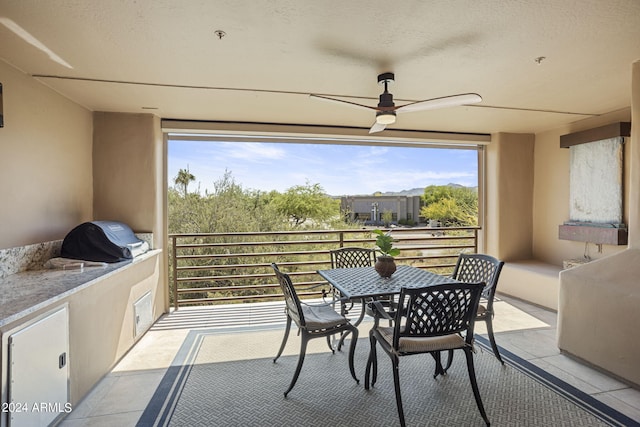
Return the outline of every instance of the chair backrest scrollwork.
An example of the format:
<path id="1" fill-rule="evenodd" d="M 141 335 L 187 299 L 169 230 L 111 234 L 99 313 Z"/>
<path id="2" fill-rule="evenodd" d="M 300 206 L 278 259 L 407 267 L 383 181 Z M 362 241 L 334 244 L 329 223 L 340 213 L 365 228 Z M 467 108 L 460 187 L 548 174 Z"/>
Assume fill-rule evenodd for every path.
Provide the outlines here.
<path id="1" fill-rule="evenodd" d="M 457 261 L 452 277 L 461 282 L 472 283 L 483 282 L 487 283 L 483 291 L 483 295 L 487 300 L 492 301 L 495 293 L 501 270 L 505 263 L 491 256 L 483 254 L 460 254 Z"/>
<path id="2" fill-rule="evenodd" d="M 331 268 L 341 268 L 364 267 L 374 266 L 376 259 L 376 253 L 374 249 L 355 247 L 346 247 L 337 249 L 331 251 Z"/>
<path id="3" fill-rule="evenodd" d="M 400 338 L 411 338 L 432 337 L 464 332 L 467 343 L 471 345 L 473 338 L 473 330 L 480 297 L 485 283 L 457 283 L 431 286 L 420 288 L 405 288 L 401 290 L 399 302 L 402 309 L 397 311 L 395 320 L 393 340 L 393 347 L 399 349 Z"/>

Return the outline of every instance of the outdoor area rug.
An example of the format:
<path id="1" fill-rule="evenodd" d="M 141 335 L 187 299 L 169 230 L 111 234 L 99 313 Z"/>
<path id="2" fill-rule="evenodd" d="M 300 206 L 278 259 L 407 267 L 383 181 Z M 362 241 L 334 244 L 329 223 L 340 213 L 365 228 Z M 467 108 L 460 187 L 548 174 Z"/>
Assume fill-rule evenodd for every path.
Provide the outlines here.
<path id="1" fill-rule="evenodd" d="M 371 390 L 364 390 L 364 373 L 369 347 L 368 338 L 359 339 L 356 352 L 356 372 L 360 379 L 360 385 L 351 378 L 348 368 L 348 348 L 331 355 L 324 339 L 311 340 L 325 347 L 316 345 L 314 354 L 307 354 L 298 382 L 286 399 L 283 394 L 291 379 L 296 365 L 299 338 L 292 332 L 287 347 L 290 355 L 281 357 L 275 364 L 267 352 L 277 352 L 283 330 L 273 331 L 264 337 L 252 338 L 251 348 L 239 351 L 236 360 L 223 361 L 219 355 L 234 345 L 240 332 L 223 334 L 218 330 L 191 330 L 136 426 L 399 426 L 390 360 L 382 350 L 378 350 L 378 381 Z M 640 424 L 526 361 L 505 350 L 500 352 L 507 365 L 503 367 L 489 349 L 486 340 L 479 336 L 477 340 L 477 351 L 474 357 L 478 384 L 487 414 L 493 426 L 640 426 Z M 401 388 L 407 426 L 480 426 L 485 425 L 474 401 L 463 353 L 458 351 L 447 376 L 433 379 L 434 360 L 429 354 L 401 357 L 400 362 Z M 262 358 L 250 358 L 254 348 L 262 348 Z"/>

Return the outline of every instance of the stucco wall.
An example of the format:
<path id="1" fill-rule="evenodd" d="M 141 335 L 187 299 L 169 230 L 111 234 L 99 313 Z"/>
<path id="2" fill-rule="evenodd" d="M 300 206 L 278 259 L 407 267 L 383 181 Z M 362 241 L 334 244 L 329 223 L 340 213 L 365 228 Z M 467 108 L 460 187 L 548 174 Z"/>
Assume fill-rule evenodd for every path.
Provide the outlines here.
<path id="1" fill-rule="evenodd" d="M 125 222 L 134 230 L 139 232 L 152 231 L 160 226 L 157 221 L 161 214 L 157 209 L 158 205 L 157 200 L 162 198 L 164 188 L 160 187 L 162 172 L 162 138 L 159 118 L 150 114 L 129 114 L 96 112 L 94 116 L 94 155 L 93 159 L 94 215 L 96 220 L 119 220 Z"/>
<path id="2" fill-rule="evenodd" d="M 4 127 L 0 129 L 0 218 L 0 248 L 9 248 L 47 241 L 62 239 L 71 228 L 80 223 L 91 219 L 93 212 L 92 161 L 92 116 L 89 111 L 63 97 L 0 60 L 0 81 L 3 85 Z"/>
<path id="3" fill-rule="evenodd" d="M 486 251 L 492 255 L 506 261 L 532 258 L 532 195 L 534 180 L 533 172 L 534 150 L 534 134 L 518 134 L 500 133 L 492 136 L 492 143 L 487 147 L 486 158 L 486 200 L 485 225 Z"/>
<path id="4" fill-rule="evenodd" d="M 134 321 L 133 304 L 149 290 L 154 301 L 162 300 L 163 288 L 158 285 L 161 273 L 161 256 L 155 255 L 150 258 L 137 263 L 130 268 L 104 279 L 96 285 L 68 298 L 70 314 L 70 395 L 72 403 L 77 404 L 105 374 L 111 370 L 140 337 L 133 337 Z M 163 312 L 156 306 L 153 313 L 154 322 Z"/>

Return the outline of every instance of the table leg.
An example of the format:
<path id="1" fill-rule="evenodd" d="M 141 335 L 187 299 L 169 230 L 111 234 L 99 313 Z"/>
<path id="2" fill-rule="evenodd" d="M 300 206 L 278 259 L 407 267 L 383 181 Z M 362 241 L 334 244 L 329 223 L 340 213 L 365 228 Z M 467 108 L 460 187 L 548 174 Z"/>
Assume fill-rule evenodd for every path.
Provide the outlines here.
<path id="1" fill-rule="evenodd" d="M 352 325 L 356 327 L 362 322 L 365 315 L 365 308 L 366 304 L 364 300 L 360 299 L 361 306 L 361 310 L 359 316 L 354 323 L 352 321 Z M 336 347 L 338 351 L 340 351 L 344 341 L 345 333 L 341 333 L 340 338 Z M 341 315 L 346 316 L 350 310 L 346 310 L 344 302 L 341 305 Z M 355 301 L 351 300 L 350 303 L 352 308 Z"/>

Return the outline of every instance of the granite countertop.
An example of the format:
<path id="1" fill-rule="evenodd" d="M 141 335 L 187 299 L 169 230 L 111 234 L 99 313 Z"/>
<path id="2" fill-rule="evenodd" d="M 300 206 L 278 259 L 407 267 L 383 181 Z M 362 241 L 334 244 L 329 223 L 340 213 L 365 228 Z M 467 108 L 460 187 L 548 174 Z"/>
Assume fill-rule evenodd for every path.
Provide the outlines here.
<path id="1" fill-rule="evenodd" d="M 150 258 L 162 252 L 160 249 L 154 249 L 131 260 L 108 264 L 104 267 L 86 267 L 82 270 L 69 270 L 49 269 L 26 271 L 10 275 L 0 279 L 0 328 L 30 314 L 53 304 L 72 294 L 90 286 L 114 274 L 119 271 L 146 259 Z"/>

